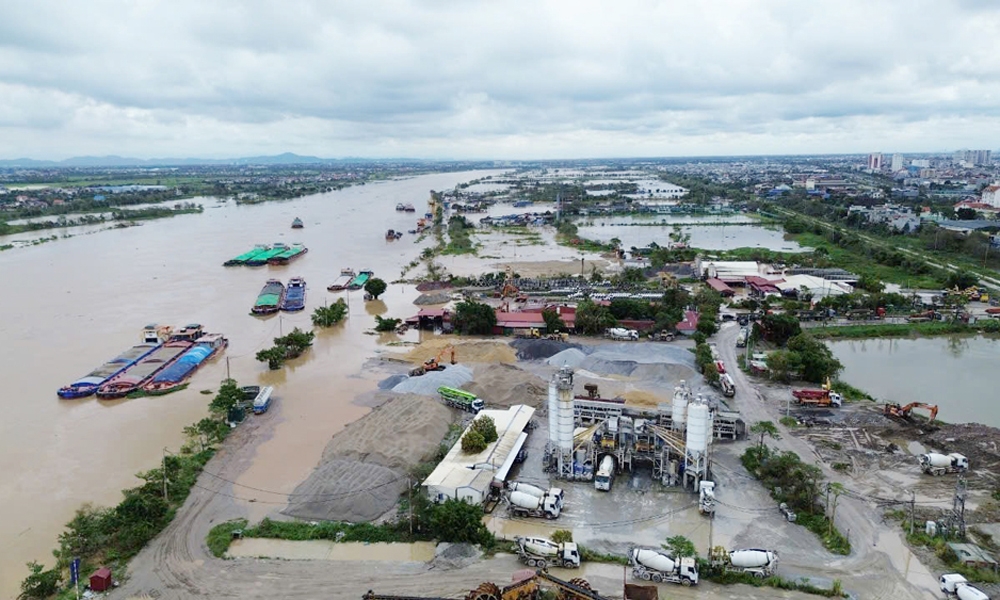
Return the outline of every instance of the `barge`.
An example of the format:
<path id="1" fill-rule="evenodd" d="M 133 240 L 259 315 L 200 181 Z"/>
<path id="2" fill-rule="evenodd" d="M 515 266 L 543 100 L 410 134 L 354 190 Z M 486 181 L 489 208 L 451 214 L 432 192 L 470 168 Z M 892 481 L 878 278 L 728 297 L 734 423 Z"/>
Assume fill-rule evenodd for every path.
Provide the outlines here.
<path id="1" fill-rule="evenodd" d="M 251 250 L 229 260 L 223 263 L 224 267 L 245 265 L 247 261 L 253 259 L 259 255 L 271 249 L 271 246 L 260 244 L 262 245 L 257 245 Z"/>
<path id="2" fill-rule="evenodd" d="M 143 343 L 132 347 L 114 358 L 108 361 L 85 376 L 62 388 L 57 391 L 58 396 L 65 399 L 72 399 L 86 397 L 92 395 L 104 384 L 114 377 L 133 366 L 161 346 L 164 340 L 169 336 L 171 329 L 165 326 L 161 327 L 154 324 L 146 326 L 143 331 Z"/>
<path id="3" fill-rule="evenodd" d="M 283 252 L 268 259 L 267 263 L 270 265 L 284 265 L 301 256 L 307 252 L 308 250 L 303 244 L 297 243 L 291 245 Z"/>
<path id="4" fill-rule="evenodd" d="M 350 282 L 346 288 L 348 290 L 356 290 L 361 289 L 374 274 L 372 270 L 361 270 L 355 278 Z"/>
<path id="5" fill-rule="evenodd" d="M 280 311 L 292 312 L 299 311 L 304 309 L 306 285 L 305 280 L 301 277 L 293 277 L 289 282 L 285 290 L 285 294 L 279 306 Z"/>
<path id="6" fill-rule="evenodd" d="M 275 243 L 270 249 L 254 256 L 243 263 L 247 266 L 264 266 L 272 258 L 282 253 L 288 249 L 287 245 L 283 243 Z"/>
<path id="7" fill-rule="evenodd" d="M 143 387 L 144 391 L 152 395 L 163 395 L 177 390 L 207 361 L 227 347 L 229 341 L 222 334 L 214 333 L 203 335 L 196 339 L 193 346 L 188 349 L 180 358 L 154 375 Z"/>
<path id="8" fill-rule="evenodd" d="M 292 229 L 300 229 L 304 227 L 303 221 L 299 218 L 297 217 L 295 218 L 294 218 L 292 223 L 291 226 Z"/>
<path id="9" fill-rule="evenodd" d="M 277 312 L 285 294 L 285 288 L 281 280 L 271 279 L 265 285 L 260 292 L 256 301 L 251 310 L 251 314 L 269 314 Z"/>
<path id="10" fill-rule="evenodd" d="M 341 269 L 340 274 L 336 280 L 331 285 L 327 287 L 328 291 L 341 291 L 347 288 L 350 283 L 352 282 L 356 275 L 355 270 L 348 268 Z"/>

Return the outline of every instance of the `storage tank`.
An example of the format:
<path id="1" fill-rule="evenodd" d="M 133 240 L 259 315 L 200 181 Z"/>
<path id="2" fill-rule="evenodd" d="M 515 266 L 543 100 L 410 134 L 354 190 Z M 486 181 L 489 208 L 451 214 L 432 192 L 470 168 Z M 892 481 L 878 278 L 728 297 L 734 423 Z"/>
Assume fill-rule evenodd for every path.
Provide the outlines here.
<path id="1" fill-rule="evenodd" d="M 567 367 L 563 367 L 556 375 L 557 383 L 557 400 L 558 428 L 557 447 L 568 453 L 572 453 L 573 447 L 574 422 L 573 409 L 573 371 Z"/>
<path id="2" fill-rule="evenodd" d="M 553 444 L 557 444 L 558 436 L 558 424 L 557 417 L 559 409 L 559 401 L 557 379 L 554 374 L 549 384 L 547 410 L 548 408 L 549 442 Z"/>
<path id="3" fill-rule="evenodd" d="M 538 509 L 541 503 L 540 498 L 524 492 L 512 491 L 509 498 L 512 504 L 525 509 L 532 510 Z"/>
<path id="4" fill-rule="evenodd" d="M 777 560 L 776 554 L 772 551 L 756 549 L 746 549 L 742 550 L 735 550 L 730 552 L 730 561 L 733 566 L 744 568 L 758 568 L 768 566 Z"/>
<path id="5" fill-rule="evenodd" d="M 709 409 L 706 404 L 698 403 L 693 403 L 687 407 L 687 422 L 686 449 L 690 452 L 704 454 L 707 450 L 708 439 L 706 433 L 708 429 L 709 415 Z"/>
<path id="6" fill-rule="evenodd" d="M 634 562 L 651 569 L 663 572 L 670 573 L 675 569 L 676 563 L 669 557 L 656 551 L 647 549 L 634 548 L 631 553 L 631 557 Z"/>
<path id="7" fill-rule="evenodd" d="M 990 600 L 989 596 L 980 590 L 967 584 L 960 584 L 956 589 L 956 594 L 959 600 Z"/>
<path id="8" fill-rule="evenodd" d="M 540 498 L 545 495 L 545 490 L 530 484 L 519 482 L 513 482 L 510 486 L 510 490 L 513 491 L 524 493 Z"/>
<path id="9" fill-rule="evenodd" d="M 676 430 L 684 430 L 686 424 L 686 420 L 688 401 L 688 396 L 683 380 L 680 386 L 675 388 L 672 403 L 671 411 L 672 427 Z"/>

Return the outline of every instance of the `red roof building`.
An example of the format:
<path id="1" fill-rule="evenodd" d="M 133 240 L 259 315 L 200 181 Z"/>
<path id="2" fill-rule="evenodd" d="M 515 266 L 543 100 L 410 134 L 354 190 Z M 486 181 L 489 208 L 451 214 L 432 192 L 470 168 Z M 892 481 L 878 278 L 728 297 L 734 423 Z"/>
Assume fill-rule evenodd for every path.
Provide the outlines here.
<path id="1" fill-rule="evenodd" d="M 677 331 L 685 335 L 692 335 L 697 329 L 699 318 L 699 314 L 694 311 L 688 310 L 685 311 L 683 320 L 677 323 L 676 328 Z"/>
<path id="2" fill-rule="evenodd" d="M 735 294 L 734 290 L 718 278 L 708 278 L 705 283 L 714 290 L 720 293 L 724 297 L 731 297 Z"/>

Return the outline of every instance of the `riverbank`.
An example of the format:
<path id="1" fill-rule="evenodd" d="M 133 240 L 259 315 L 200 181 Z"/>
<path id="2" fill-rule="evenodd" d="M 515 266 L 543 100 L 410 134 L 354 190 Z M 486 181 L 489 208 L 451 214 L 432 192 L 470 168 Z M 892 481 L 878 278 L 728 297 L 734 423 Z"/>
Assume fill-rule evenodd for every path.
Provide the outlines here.
<path id="1" fill-rule="evenodd" d="M 943 321 L 910 323 L 881 323 L 837 326 L 827 327 L 821 326 L 808 328 L 808 333 L 818 339 L 868 339 L 902 337 L 985 334 L 994 335 L 1000 333 L 1000 320 L 992 319 L 982 319 L 974 323 L 950 322 Z"/>

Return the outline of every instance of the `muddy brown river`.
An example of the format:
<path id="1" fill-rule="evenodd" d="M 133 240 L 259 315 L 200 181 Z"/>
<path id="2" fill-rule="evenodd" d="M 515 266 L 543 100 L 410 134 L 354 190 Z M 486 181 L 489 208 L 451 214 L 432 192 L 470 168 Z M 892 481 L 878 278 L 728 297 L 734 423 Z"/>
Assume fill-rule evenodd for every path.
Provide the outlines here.
<path id="1" fill-rule="evenodd" d="M 416 215 L 395 212 L 396 202 L 410 202 L 423 211 L 431 189 L 445 189 L 492 172 L 482 171 L 429 175 L 355 187 L 294 200 L 253 206 L 218 205 L 215 199 L 202 199 L 204 213 L 145 222 L 143 226 L 95 233 L 0 253 L 0 277 L 6 288 L 0 300 L 0 360 L 5 387 L 0 433 L 0 544 L 0 598 L 15 597 L 29 559 L 50 563 L 58 534 L 80 504 L 112 505 L 120 501 L 120 490 L 138 484 L 134 473 L 157 466 L 165 449 L 174 452 L 184 443 L 182 429 L 206 415 L 210 396 L 199 391 L 216 389 L 228 366 L 240 384 L 275 385 L 275 402 L 284 404 L 279 417 L 273 436 L 258 446 L 252 467 L 240 477 L 240 484 L 289 493 L 313 468 L 331 434 L 369 410 L 351 403 L 355 395 L 375 388 L 375 378 L 357 374 L 384 338 L 363 334 L 374 325 L 375 312 L 403 318 L 415 312 L 413 286 L 390 285 L 381 302 L 364 303 L 360 292 L 350 293 L 350 317 L 344 324 L 319 332 L 313 349 L 281 370 L 268 372 L 253 354 L 296 326 L 309 330 L 311 309 L 342 295 L 325 291 L 343 267 L 369 268 L 388 282 L 400 277 L 401 266 L 416 257 L 422 248 L 411 234 L 391 243 L 384 240 L 385 229 L 407 230 L 415 226 Z M 230 338 L 229 350 L 196 373 L 187 389 L 167 396 L 107 401 L 95 399 L 60 400 L 54 392 L 138 342 L 142 327 L 149 323 L 179 325 L 199 323 Z M 308 284 L 305 312 L 256 319 L 248 313 L 266 279 L 302 275 Z M 222 268 L 222 263 L 258 243 L 303 242 L 310 252 L 288 266 Z M 262 512 L 276 498 L 258 494 Z M 304 220 L 304 229 L 290 229 L 294 217 Z"/>

